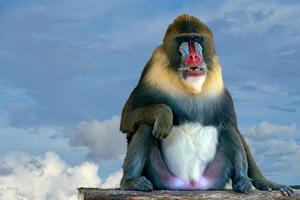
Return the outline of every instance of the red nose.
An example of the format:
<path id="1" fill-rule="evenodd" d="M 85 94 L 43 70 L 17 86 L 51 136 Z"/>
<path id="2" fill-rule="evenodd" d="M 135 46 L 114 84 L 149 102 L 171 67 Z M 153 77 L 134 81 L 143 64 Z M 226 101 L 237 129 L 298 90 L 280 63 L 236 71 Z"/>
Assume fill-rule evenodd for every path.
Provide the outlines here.
<path id="1" fill-rule="evenodd" d="M 198 55 L 195 50 L 195 47 L 194 42 L 189 42 L 189 50 L 190 54 L 186 56 L 185 60 L 186 64 L 191 65 L 197 65 L 203 60 L 202 56 Z"/>
<path id="2" fill-rule="evenodd" d="M 185 62 L 189 65 L 198 65 L 202 60 L 202 56 L 198 55 L 195 53 L 191 53 L 185 58 Z"/>

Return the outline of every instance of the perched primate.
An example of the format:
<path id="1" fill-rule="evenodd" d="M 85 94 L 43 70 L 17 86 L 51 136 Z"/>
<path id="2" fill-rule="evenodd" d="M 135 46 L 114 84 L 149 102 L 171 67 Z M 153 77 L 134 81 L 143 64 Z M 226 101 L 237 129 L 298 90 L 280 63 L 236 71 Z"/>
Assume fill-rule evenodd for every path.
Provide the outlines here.
<path id="1" fill-rule="evenodd" d="M 233 190 L 238 192 L 247 193 L 253 185 L 259 190 L 280 190 L 285 195 L 292 195 L 292 188 L 277 184 L 266 179 L 259 170 L 244 139 L 238 130 L 236 117 L 231 96 L 223 83 L 221 68 L 215 50 L 212 33 L 206 25 L 193 16 L 183 15 L 175 19 L 173 23 L 169 26 L 163 40 L 163 44 L 156 49 L 146 66 L 142 74 L 139 82 L 127 101 L 122 113 L 121 126 L 121 131 L 127 134 L 128 147 L 123 167 L 124 174 L 120 184 L 123 189 L 149 191 L 156 189 L 185 190 L 213 190 L 222 189 L 231 178 Z"/>

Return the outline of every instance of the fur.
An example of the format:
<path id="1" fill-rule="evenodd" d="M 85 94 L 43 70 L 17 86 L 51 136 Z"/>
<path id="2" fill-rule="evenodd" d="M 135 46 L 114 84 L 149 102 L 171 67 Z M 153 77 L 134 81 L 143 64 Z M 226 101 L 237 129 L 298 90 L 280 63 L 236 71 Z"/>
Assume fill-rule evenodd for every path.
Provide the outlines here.
<path id="1" fill-rule="evenodd" d="M 173 127 L 169 137 L 162 141 L 162 150 L 166 164 L 172 173 L 176 176 L 187 182 L 196 181 L 202 176 L 205 169 L 208 163 L 213 159 L 215 155 L 218 142 L 218 131 L 216 127 L 210 126 L 203 126 L 199 123 L 185 123 L 185 124 Z"/>
<path id="2" fill-rule="evenodd" d="M 191 88 L 192 86 L 194 90 L 197 90 L 201 91 L 206 78 L 206 77 L 205 73 L 204 75 L 202 75 L 198 77 L 189 77 L 185 80 L 189 86 L 190 84 Z"/>
<path id="3" fill-rule="evenodd" d="M 279 190 L 285 195 L 291 195 L 292 190 L 286 186 L 277 184 L 266 179 L 257 166 L 243 137 L 239 132 L 232 99 L 223 82 L 221 68 L 215 50 L 212 33 L 206 25 L 196 18 L 188 15 L 182 15 L 175 19 L 173 23 L 169 26 L 165 35 L 163 44 L 156 49 L 143 71 L 140 81 L 131 94 L 122 112 L 121 131 L 128 133 L 128 147 L 123 167 L 124 172 L 121 182 L 121 188 L 130 190 L 150 191 L 154 189 L 177 189 L 181 190 L 190 189 L 222 189 L 228 180 L 232 178 L 232 187 L 234 191 L 245 193 L 249 192 L 252 186 L 251 181 L 257 189 L 266 190 L 274 189 Z M 202 80 L 184 80 L 179 70 L 181 57 L 179 50 L 179 41 L 190 41 L 195 39 L 199 40 L 203 49 L 203 58 L 207 66 L 207 71 Z"/>
<path id="4" fill-rule="evenodd" d="M 191 84 L 184 80 L 175 72 L 169 66 L 169 61 L 161 46 L 154 52 L 148 69 L 143 80 L 144 83 L 163 91 L 171 95 L 175 95 L 187 93 L 191 95 L 216 96 L 220 94 L 224 90 L 224 85 L 222 77 L 221 67 L 216 56 L 214 57 L 213 62 L 213 67 L 208 71 L 206 76 L 202 88 L 202 84 L 195 87 Z"/>

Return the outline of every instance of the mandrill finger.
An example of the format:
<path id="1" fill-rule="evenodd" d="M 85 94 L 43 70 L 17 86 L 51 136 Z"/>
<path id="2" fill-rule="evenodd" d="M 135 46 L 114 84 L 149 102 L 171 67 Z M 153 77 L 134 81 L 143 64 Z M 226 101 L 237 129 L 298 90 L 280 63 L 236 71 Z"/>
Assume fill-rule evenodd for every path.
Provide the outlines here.
<path id="1" fill-rule="evenodd" d="M 160 138 L 163 139 L 168 138 L 166 137 L 170 134 L 166 133 L 162 133 Z"/>
<path id="2" fill-rule="evenodd" d="M 287 190 L 288 196 L 293 196 L 293 192 L 289 190 Z"/>
<path id="3" fill-rule="evenodd" d="M 282 188 L 280 188 L 280 192 L 285 196 L 287 196 L 287 195 L 286 191 Z"/>
<path id="4" fill-rule="evenodd" d="M 281 193 L 285 196 L 292 196 L 292 192 L 285 186 L 284 186 L 279 189 Z"/>
<path id="5" fill-rule="evenodd" d="M 141 189 L 139 190 L 146 191 L 152 191 L 153 189 L 153 185 L 149 182 L 151 181 L 149 181 L 144 177 L 140 177 L 137 182 L 137 186 Z"/>
<path id="6" fill-rule="evenodd" d="M 169 134 L 170 133 L 166 131 L 162 131 L 154 129 L 153 132 L 153 134 L 156 138 L 161 140 L 167 138 L 167 137 Z"/>
<path id="7" fill-rule="evenodd" d="M 162 134 L 160 135 L 159 135 L 158 139 L 163 140 L 164 138 Z"/>
<path id="8" fill-rule="evenodd" d="M 293 196 L 293 189 L 287 186 L 284 186 L 284 188 L 285 190 L 288 195 L 289 196 Z"/>

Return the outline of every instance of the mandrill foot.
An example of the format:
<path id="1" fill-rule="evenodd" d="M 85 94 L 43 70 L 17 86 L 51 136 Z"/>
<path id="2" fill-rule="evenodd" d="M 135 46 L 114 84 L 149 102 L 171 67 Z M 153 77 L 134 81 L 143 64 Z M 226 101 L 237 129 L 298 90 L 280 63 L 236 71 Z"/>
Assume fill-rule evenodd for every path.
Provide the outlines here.
<path id="1" fill-rule="evenodd" d="M 285 196 L 293 196 L 293 189 L 285 185 L 276 184 L 276 183 L 266 180 L 262 180 L 260 179 L 253 182 L 253 183 L 256 189 L 261 190 L 271 191 L 274 190 L 278 190 Z"/>
<path id="2" fill-rule="evenodd" d="M 251 190 L 252 186 L 250 178 L 241 176 L 239 177 L 235 178 L 237 179 L 232 180 L 232 187 L 235 192 L 243 193 L 247 193 Z"/>
<path id="3" fill-rule="evenodd" d="M 153 186 L 151 182 L 146 178 L 143 176 L 140 177 L 132 179 L 128 179 L 126 180 L 122 179 L 121 184 L 121 188 L 127 190 L 147 191 L 149 191 L 149 192 L 153 190 Z"/>

